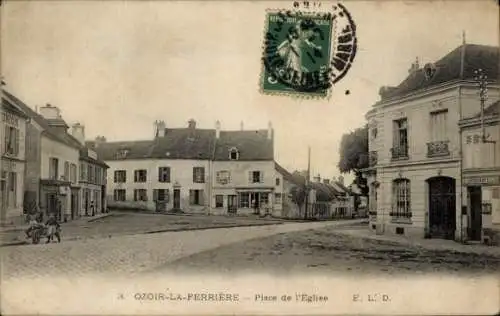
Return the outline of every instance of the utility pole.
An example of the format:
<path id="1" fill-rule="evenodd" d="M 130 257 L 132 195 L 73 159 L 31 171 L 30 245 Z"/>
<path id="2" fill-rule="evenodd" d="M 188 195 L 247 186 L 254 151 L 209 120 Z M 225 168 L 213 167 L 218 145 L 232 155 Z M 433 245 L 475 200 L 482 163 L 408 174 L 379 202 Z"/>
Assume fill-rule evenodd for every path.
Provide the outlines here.
<path id="1" fill-rule="evenodd" d="M 307 219 L 308 206 L 309 202 L 310 186 L 310 165 L 311 149 L 309 145 L 308 147 L 308 163 L 306 179 L 305 195 L 306 193 L 305 200 L 305 206 L 304 219 Z"/>
<path id="2" fill-rule="evenodd" d="M 480 109 L 481 131 L 481 139 L 483 143 L 486 143 L 486 136 L 484 118 L 485 101 L 487 100 L 487 75 L 485 74 L 484 73 L 482 69 L 478 69 L 474 71 L 474 79 L 478 82 L 480 102 Z"/>

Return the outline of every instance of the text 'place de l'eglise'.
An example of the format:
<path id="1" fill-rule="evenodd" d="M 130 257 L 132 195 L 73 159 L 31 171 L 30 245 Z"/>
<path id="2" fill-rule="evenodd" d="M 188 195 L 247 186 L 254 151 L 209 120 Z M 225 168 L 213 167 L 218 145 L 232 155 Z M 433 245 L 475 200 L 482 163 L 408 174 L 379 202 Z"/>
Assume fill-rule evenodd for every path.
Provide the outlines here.
<path id="1" fill-rule="evenodd" d="M 69 221 L 85 216 L 94 216 L 112 209 L 132 209 L 159 212 L 193 213 L 205 215 L 242 216 L 263 215 L 280 218 L 304 218 L 304 208 L 312 218 L 369 216 L 368 228 L 375 234 L 405 235 L 414 238 L 454 239 L 492 243 L 498 242 L 500 227 L 500 136 L 499 48 L 464 43 L 438 60 L 424 63 L 416 61 L 411 65 L 408 75 L 397 87 L 381 87 L 379 100 L 366 115 L 368 134 L 368 150 L 365 157 L 368 166 L 362 170 L 369 191 L 365 198 L 357 185 L 344 185 L 342 177 L 324 179 L 286 170 L 275 160 L 274 129 L 271 123 L 261 130 L 246 130 L 242 124 L 240 130 L 224 130 L 222 121 L 209 128 L 201 128 L 193 118 L 183 127 L 170 126 L 160 118 L 153 125 L 150 139 L 109 142 L 103 135 L 91 141 L 85 139 L 85 125 L 77 123 L 70 126 L 63 119 L 64 105 L 47 105 L 36 109 L 11 94 L 7 84 L 2 90 L 0 207 L 2 224 L 18 225 L 34 205 L 47 214 L 55 211 L 60 221 Z M 299 202 L 296 196 L 299 187 L 306 187 L 306 203 Z"/>

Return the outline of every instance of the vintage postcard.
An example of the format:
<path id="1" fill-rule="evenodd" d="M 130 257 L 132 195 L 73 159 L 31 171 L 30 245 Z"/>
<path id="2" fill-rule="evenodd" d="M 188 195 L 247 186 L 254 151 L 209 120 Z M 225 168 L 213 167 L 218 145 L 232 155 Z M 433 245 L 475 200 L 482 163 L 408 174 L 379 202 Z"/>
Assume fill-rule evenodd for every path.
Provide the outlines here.
<path id="1" fill-rule="evenodd" d="M 0 314 L 5 315 L 492 315 L 500 313 L 500 29 L 498 0 L 444 1 L 161 1 L 0 0 L 0 65 L 2 101 L 0 127 Z"/>

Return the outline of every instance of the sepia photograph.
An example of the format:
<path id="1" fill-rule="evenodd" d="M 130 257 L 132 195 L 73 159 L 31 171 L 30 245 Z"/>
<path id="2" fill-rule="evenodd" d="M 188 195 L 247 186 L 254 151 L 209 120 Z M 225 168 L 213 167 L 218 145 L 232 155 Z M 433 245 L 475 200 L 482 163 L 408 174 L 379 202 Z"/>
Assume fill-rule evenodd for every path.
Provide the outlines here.
<path id="1" fill-rule="evenodd" d="M 0 66 L 2 99 L 0 129 L 0 309 L 2 315 L 369 315 L 499 314 L 500 308 L 500 7 L 497 0 L 411 1 L 256 1 L 172 1 L 0 0 Z"/>

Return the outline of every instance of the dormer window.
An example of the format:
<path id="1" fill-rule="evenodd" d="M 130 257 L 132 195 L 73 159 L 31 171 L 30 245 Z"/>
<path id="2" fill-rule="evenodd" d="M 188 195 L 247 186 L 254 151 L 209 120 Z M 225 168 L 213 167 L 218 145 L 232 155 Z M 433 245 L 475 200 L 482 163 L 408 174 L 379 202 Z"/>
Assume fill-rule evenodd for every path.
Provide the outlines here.
<path id="1" fill-rule="evenodd" d="M 126 158 L 129 152 L 129 150 L 127 149 L 123 149 L 119 150 L 116 154 L 116 158 L 118 159 L 122 159 Z"/>
<path id="2" fill-rule="evenodd" d="M 238 152 L 237 148 L 234 147 L 229 150 L 229 159 L 232 160 L 238 160 L 239 158 L 239 150 Z"/>

